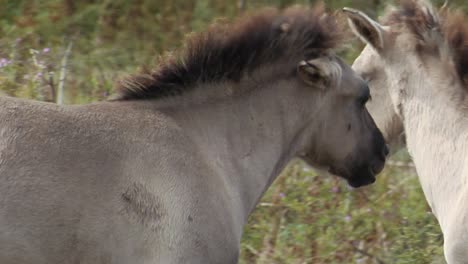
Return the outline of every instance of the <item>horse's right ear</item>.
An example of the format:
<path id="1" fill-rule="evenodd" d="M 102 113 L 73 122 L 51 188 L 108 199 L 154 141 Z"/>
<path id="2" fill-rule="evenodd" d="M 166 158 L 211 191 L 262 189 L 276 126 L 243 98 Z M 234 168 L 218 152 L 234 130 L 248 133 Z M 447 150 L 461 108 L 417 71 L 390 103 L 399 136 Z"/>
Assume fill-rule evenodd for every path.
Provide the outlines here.
<path id="1" fill-rule="evenodd" d="M 323 58 L 319 58 L 315 59 L 309 60 L 304 60 L 299 63 L 297 67 L 297 71 L 299 76 L 302 81 L 310 86 L 318 88 L 324 90 L 329 86 L 332 81 L 332 78 L 336 77 L 332 72 L 330 62 Z"/>
<path id="2" fill-rule="evenodd" d="M 376 21 L 370 18 L 362 12 L 354 9 L 345 7 L 342 11 L 348 16 L 348 22 L 353 32 L 362 40 L 373 47 L 378 51 L 383 50 L 384 46 L 384 39 L 385 29 Z"/>

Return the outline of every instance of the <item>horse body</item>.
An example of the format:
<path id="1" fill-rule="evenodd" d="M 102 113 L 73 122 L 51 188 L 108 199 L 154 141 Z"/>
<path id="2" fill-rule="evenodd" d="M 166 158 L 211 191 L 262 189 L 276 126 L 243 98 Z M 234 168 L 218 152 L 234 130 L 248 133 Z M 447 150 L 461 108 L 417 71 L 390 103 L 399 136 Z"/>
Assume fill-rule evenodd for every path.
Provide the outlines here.
<path id="1" fill-rule="evenodd" d="M 444 250 L 448 263 L 468 263 L 468 231 L 466 227 L 468 223 L 468 173 L 466 154 L 468 150 L 468 125 L 465 114 L 449 103 L 448 98 L 442 98 L 435 96 L 428 96 L 423 100 L 415 99 L 409 100 L 404 112 L 405 119 L 404 123 L 408 149 L 414 161 L 423 191 L 434 215 L 437 219 L 444 234 Z M 440 87 L 428 87 L 424 88 L 434 91 Z"/>
<path id="2" fill-rule="evenodd" d="M 439 223 L 444 236 L 444 251 L 448 264 L 468 263 L 468 167 L 467 163 L 468 141 L 468 123 L 466 117 L 466 69 L 463 58 L 468 52 L 466 41 L 468 37 L 466 22 L 459 14 L 444 10 L 437 12 L 427 1 L 407 0 L 401 2 L 401 6 L 386 12 L 383 26 L 357 10 L 345 9 L 353 29 L 368 45 L 354 63 L 353 68 L 365 78 L 375 92 L 374 101 L 369 109 L 389 141 L 396 139 L 404 130 L 408 150 L 414 161 L 419 179 L 427 201 Z"/>
<path id="3" fill-rule="evenodd" d="M 123 103 L 103 103 L 87 106 L 67 107 L 2 98 L 1 103 L 2 132 L 0 168 L 2 196 L 0 226 L 2 230 L 0 238 L 2 263 L 150 263 L 207 263 L 223 263 L 230 257 L 234 261 L 237 254 L 243 222 L 236 218 L 232 210 L 236 206 L 220 175 L 215 176 L 190 140 L 170 118 L 153 110 Z"/>
<path id="4" fill-rule="evenodd" d="M 168 61 L 155 71 L 134 76 L 124 81 L 119 95 L 113 101 L 80 106 L 60 106 L 9 98 L 0 98 L 0 264 L 33 263 L 237 263 L 243 226 L 259 199 L 288 162 L 295 157 L 302 157 L 313 165 L 329 169 L 356 187 L 372 183 L 383 167 L 386 151 L 383 138 L 364 106 L 370 93 L 363 80 L 331 52 L 336 32 L 333 28 L 333 18 L 318 10 L 294 9 L 282 13 L 270 11 L 242 20 L 233 26 L 235 30 L 215 29 L 190 42 L 189 49 L 181 61 Z M 218 35 L 228 31 L 230 36 Z"/>

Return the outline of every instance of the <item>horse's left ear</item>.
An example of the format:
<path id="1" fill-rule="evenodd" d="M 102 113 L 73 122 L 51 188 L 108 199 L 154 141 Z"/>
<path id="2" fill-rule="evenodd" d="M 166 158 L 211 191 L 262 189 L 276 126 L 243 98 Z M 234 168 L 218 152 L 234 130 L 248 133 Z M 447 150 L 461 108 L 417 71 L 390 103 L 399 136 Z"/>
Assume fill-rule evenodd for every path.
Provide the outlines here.
<path id="1" fill-rule="evenodd" d="M 310 86 L 319 88 L 324 90 L 330 83 L 332 77 L 329 70 L 327 69 L 328 65 L 321 58 L 317 58 L 319 59 L 305 60 L 300 62 L 297 67 L 298 74 L 301 80 Z"/>
<path id="2" fill-rule="evenodd" d="M 353 32 L 362 40 L 373 47 L 378 51 L 382 51 L 384 47 L 384 39 L 385 29 L 376 21 L 372 19 L 362 12 L 354 9 L 345 7 L 342 11 L 348 16 L 348 22 Z"/>

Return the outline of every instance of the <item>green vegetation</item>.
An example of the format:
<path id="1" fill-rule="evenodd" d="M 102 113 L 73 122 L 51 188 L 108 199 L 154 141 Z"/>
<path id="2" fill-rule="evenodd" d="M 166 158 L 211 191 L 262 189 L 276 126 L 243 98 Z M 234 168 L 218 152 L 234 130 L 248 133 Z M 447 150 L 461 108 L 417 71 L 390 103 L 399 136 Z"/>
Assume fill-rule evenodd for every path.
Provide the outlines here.
<path id="1" fill-rule="evenodd" d="M 310 4 L 316 1 L 300 0 L 246 0 L 242 1 L 190 0 L 18 0 L 0 0 L 0 91 L 13 96 L 56 102 L 59 96 L 60 86 L 64 88 L 64 104 L 84 103 L 102 100 L 112 93 L 114 83 L 117 78 L 136 71 L 143 65 L 151 66 L 162 52 L 173 50 L 180 46 L 185 35 L 193 31 L 201 31 L 217 17 L 232 18 L 247 9 L 251 11 L 266 5 L 284 7 L 295 3 Z M 404 165 L 389 165 L 379 178 L 376 184 L 359 190 L 350 190 L 342 180 L 318 175 L 298 161 L 286 169 L 267 193 L 251 217 L 246 228 L 241 248 L 241 263 L 441 263 L 443 239 L 438 226 L 426 203 L 413 168 L 406 166 L 410 160 L 404 152 L 394 158 Z M 333 9 L 349 6 L 361 9 L 376 17 L 389 1 L 379 0 L 328 0 L 327 5 Z M 357 43 L 343 54 L 350 63 L 363 45 Z M 464 0 L 452 1 L 452 5 L 468 10 L 468 5 Z M 441 1 L 433 1 L 439 6 Z"/>
<path id="2" fill-rule="evenodd" d="M 387 167 L 379 177 L 377 183 L 367 188 L 352 190 L 341 180 L 329 177 L 319 176 L 299 162 L 288 167 L 267 193 L 251 217 L 245 232 L 242 248 L 242 263 L 404 263 L 442 263 L 442 247 L 443 239 L 436 221 L 426 203 L 414 171 L 408 164 L 408 158 L 404 155 L 401 161 Z"/>

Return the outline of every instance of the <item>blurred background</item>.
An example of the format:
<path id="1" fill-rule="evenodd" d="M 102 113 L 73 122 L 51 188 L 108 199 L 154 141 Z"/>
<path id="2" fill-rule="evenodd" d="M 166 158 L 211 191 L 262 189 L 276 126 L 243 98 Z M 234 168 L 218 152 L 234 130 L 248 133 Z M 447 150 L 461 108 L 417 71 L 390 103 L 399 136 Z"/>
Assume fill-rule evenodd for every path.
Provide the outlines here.
<path id="1" fill-rule="evenodd" d="M 265 6 L 286 7 L 293 4 L 311 5 L 316 1 L 271 0 L 81 0 L 0 0 L 0 92 L 8 95 L 63 104 L 80 104 L 103 100 L 113 92 L 115 80 L 130 73 L 135 73 L 142 65 L 153 66 L 162 52 L 176 49 L 182 45 L 184 38 L 188 33 L 201 31 L 217 18 L 232 18 L 243 12 L 256 10 Z M 443 237 L 437 224 L 426 203 L 409 157 L 404 149 L 392 157 L 376 184 L 359 190 L 350 189 L 343 180 L 319 175 L 299 161 L 293 162 L 274 183 L 249 219 L 249 223 L 246 227 L 241 247 L 241 263 L 378 263 L 443 263 L 442 250 Z M 361 9 L 376 19 L 391 1 L 379 0 L 327 0 L 326 5 L 331 11 L 346 6 Z M 362 44 L 355 40 L 341 54 L 350 64 L 360 51 Z M 468 3 L 464 0 L 452 1 L 450 6 L 468 11 Z M 440 1 L 432 1 L 437 7 L 444 3 Z"/>

